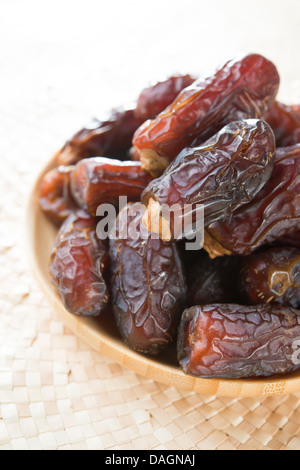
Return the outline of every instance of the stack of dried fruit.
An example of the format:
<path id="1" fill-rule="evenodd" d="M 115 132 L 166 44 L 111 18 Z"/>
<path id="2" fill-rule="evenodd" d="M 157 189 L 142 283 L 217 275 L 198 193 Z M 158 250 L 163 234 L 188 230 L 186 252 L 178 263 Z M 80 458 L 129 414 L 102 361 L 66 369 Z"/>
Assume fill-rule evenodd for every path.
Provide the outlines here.
<path id="1" fill-rule="evenodd" d="M 50 274 L 67 309 L 75 315 L 97 316 L 106 310 L 111 311 L 122 338 L 133 349 L 144 354 L 156 355 L 177 339 L 178 360 L 185 373 L 203 377 L 244 378 L 286 373 L 298 369 L 300 361 L 295 360 L 295 345 L 300 336 L 300 106 L 287 106 L 276 101 L 280 77 L 274 64 L 259 54 L 250 54 L 228 62 L 209 77 L 174 76 L 146 88 L 138 98 L 135 107 L 112 110 L 110 115 L 77 132 L 56 155 L 57 167 L 44 177 L 40 190 L 40 208 L 60 229 L 51 255 Z M 199 203 L 204 209 L 204 250 L 186 252 L 183 243 L 175 234 L 176 216 L 169 220 L 163 216 L 163 207 L 177 205 L 181 210 L 188 204 L 193 222 Z M 120 196 L 126 196 L 128 204 L 119 211 L 115 223 L 107 229 L 108 241 L 98 229 L 108 204 L 117 210 Z"/>

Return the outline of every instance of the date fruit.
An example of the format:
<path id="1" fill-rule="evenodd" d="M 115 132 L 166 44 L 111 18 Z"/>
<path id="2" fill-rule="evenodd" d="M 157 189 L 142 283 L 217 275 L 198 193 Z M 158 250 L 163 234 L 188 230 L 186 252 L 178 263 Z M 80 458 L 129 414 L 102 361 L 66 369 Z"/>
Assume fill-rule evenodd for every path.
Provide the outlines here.
<path id="1" fill-rule="evenodd" d="M 153 119 L 169 105 L 173 102 L 180 92 L 185 88 L 189 86 L 194 82 L 196 78 L 189 75 L 175 75 L 147 87 L 141 92 L 138 98 L 135 113 L 137 117 L 144 120 Z"/>
<path id="2" fill-rule="evenodd" d="M 63 223 L 58 234 L 51 254 L 50 269 L 50 273 L 53 283 L 56 287 L 66 308 L 70 313 L 81 316 L 99 316 L 106 308 L 109 301 L 109 296 L 104 274 L 108 267 L 109 260 L 108 253 L 108 245 L 107 240 L 100 240 L 96 234 L 96 219 L 87 214 L 83 210 L 78 210 L 69 216 Z"/>
<path id="3" fill-rule="evenodd" d="M 186 271 L 187 283 L 187 307 L 216 303 L 232 303 L 240 301 L 237 287 L 239 277 L 240 257 L 228 256 L 221 257 L 211 260 L 207 254 L 201 254 L 192 266 Z"/>
<path id="4" fill-rule="evenodd" d="M 265 304 L 253 306 L 244 306 L 236 304 L 215 304 L 201 307 L 193 307 L 184 311 L 179 328 L 178 341 L 178 360 L 185 373 L 204 378 L 218 378 L 233 379 L 264 376 L 265 377 L 294 371 L 300 367 L 299 360 L 294 360 L 295 351 L 294 347 L 300 336 L 300 311 L 291 308 Z"/>
<path id="5" fill-rule="evenodd" d="M 182 149 L 192 144 L 196 138 L 198 144 L 204 142 L 227 124 L 233 121 L 252 118 L 261 118 L 275 101 L 280 79 L 276 68 L 274 64 L 259 54 L 250 54 L 228 62 L 211 76 L 204 78 L 199 78 L 190 86 L 182 90 L 174 101 L 161 113 L 153 120 L 149 120 L 136 130 L 133 140 L 133 144 L 139 153 L 143 167 L 155 177 L 159 176 Z"/>
<path id="6" fill-rule="evenodd" d="M 144 191 L 142 195 L 142 201 L 148 208 L 145 214 L 144 222 L 148 230 L 159 233 L 162 239 L 167 241 L 173 238 L 180 238 L 174 234 L 179 231 L 175 226 L 180 221 L 179 216 L 172 218 L 167 215 L 163 216 L 163 208 L 171 207 L 176 204 L 181 207 L 183 212 L 182 216 L 183 220 L 180 225 L 184 224 L 184 211 L 189 204 L 189 217 L 196 217 L 197 205 L 204 205 L 204 226 L 208 226 L 214 221 L 226 218 L 243 205 L 249 203 L 261 189 L 270 177 L 274 166 L 275 154 L 275 146 L 274 135 L 269 125 L 261 120 L 250 119 L 230 123 L 200 147 L 184 149 L 160 177 L 152 181 Z"/>
<path id="7" fill-rule="evenodd" d="M 100 156 L 124 160 L 128 160 L 128 153 L 131 147 L 134 132 L 144 121 L 136 117 L 135 113 L 135 109 L 127 108 L 121 108 L 119 109 L 114 109 L 101 119 L 95 119 L 88 125 L 76 133 L 70 140 L 66 142 L 62 149 L 58 152 L 56 157 L 59 165 L 72 165 L 85 158 Z"/>
<path id="8" fill-rule="evenodd" d="M 111 204 L 117 207 L 119 200 L 119 196 L 126 196 L 129 202 L 135 202 L 140 200 L 142 192 L 152 179 L 151 175 L 141 168 L 141 162 L 123 161 L 101 157 L 96 157 L 82 160 L 76 164 L 71 176 L 71 185 L 72 193 L 78 205 L 95 217 L 98 206 L 102 204 Z"/>
<path id="9" fill-rule="evenodd" d="M 49 171 L 43 178 L 39 190 L 39 204 L 41 209 L 52 222 L 59 226 L 71 213 L 76 208 L 76 204 L 72 196 L 70 186 L 70 176 L 74 166 L 61 166 Z"/>
<path id="10" fill-rule="evenodd" d="M 290 146 L 295 144 L 300 143 L 300 111 L 299 106 L 295 105 L 288 106 L 280 102 L 276 101 L 266 114 L 264 118 L 270 125 L 274 132 L 276 140 L 276 145 L 279 147 L 283 147 Z"/>
<path id="11" fill-rule="evenodd" d="M 180 315 L 185 305 L 186 295 L 186 282 L 179 250 L 175 243 L 164 243 L 160 239 L 151 237 L 141 222 L 144 210 L 143 204 L 133 203 L 126 206 L 122 209 L 117 218 L 115 238 L 110 237 L 111 281 L 111 291 L 112 305 L 118 328 L 123 339 L 134 350 L 151 355 L 156 355 L 171 342 L 175 339 Z"/>
<path id="12" fill-rule="evenodd" d="M 274 168 L 271 178 L 253 200 L 233 214 L 228 220 L 215 222 L 206 228 L 204 247 L 212 258 L 226 254 L 233 254 L 246 256 L 264 245 L 280 244 L 285 246 L 288 239 L 300 230 L 300 144 L 290 147 L 277 149 L 277 154 Z"/>
<path id="13" fill-rule="evenodd" d="M 244 258 L 242 262 L 239 278 L 239 283 L 240 293 L 242 297 L 243 303 L 257 304 L 264 303 L 277 304 L 294 308 L 300 308 L 300 251 L 294 248 L 288 247 L 275 247 L 260 253 L 254 254 Z M 217 258 L 215 261 L 224 258 Z"/>
<path id="14" fill-rule="evenodd" d="M 285 240 L 282 240 L 277 243 L 277 245 L 282 246 L 285 244 L 286 246 L 300 249 L 300 228 L 299 230 L 286 235 Z M 273 244 L 276 245 L 276 243 Z"/>

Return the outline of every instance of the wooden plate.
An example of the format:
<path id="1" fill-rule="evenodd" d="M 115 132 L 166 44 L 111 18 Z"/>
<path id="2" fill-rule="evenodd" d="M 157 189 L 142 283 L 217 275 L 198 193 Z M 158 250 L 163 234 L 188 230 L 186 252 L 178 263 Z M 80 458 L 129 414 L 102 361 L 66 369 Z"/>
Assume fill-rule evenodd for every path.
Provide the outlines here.
<path id="1" fill-rule="evenodd" d="M 120 338 L 114 324 L 113 318 L 110 312 L 104 316 L 97 319 L 79 318 L 67 312 L 51 282 L 48 271 L 49 256 L 57 231 L 39 209 L 38 200 L 38 190 L 41 178 L 44 174 L 55 166 L 55 157 L 49 163 L 39 177 L 33 190 L 30 198 L 28 210 L 28 236 L 29 256 L 35 277 L 58 315 L 71 330 L 94 349 L 127 368 L 131 369 L 141 375 L 168 385 L 195 392 L 219 396 L 238 397 L 248 397 L 284 394 L 300 391 L 300 371 L 286 376 L 279 376 L 268 379 L 252 379 L 232 380 L 204 379 L 192 377 L 184 374 L 176 363 L 176 353 L 174 349 L 169 351 L 160 357 L 153 359 L 134 352 L 125 345 Z"/>

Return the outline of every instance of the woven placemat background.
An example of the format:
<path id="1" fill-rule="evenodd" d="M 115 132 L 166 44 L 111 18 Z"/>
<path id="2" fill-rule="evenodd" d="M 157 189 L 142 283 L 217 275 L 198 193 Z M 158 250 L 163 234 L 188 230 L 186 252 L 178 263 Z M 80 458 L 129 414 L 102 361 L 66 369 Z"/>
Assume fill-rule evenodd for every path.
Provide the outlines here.
<path id="1" fill-rule="evenodd" d="M 300 102 L 300 63 L 296 59 L 300 45 L 299 30 L 299 1 L 289 0 L 283 2 L 254 0 L 244 11 L 239 2 L 233 0 L 228 14 L 228 2 L 212 0 L 205 8 L 200 1 L 190 1 L 189 10 L 184 10 L 179 1 L 161 2 L 154 0 L 147 7 L 142 2 L 111 2 L 104 7 L 101 2 L 89 0 L 83 2 L 54 0 L 50 2 L 2 0 L 0 7 L 0 77 L 0 159 L 1 163 L 0 252 L 0 449 L 300 449 L 300 393 L 261 399 L 235 399 L 211 397 L 178 390 L 144 378 L 116 364 L 96 352 L 80 340 L 61 323 L 32 278 L 26 255 L 26 206 L 31 188 L 39 172 L 58 147 L 89 118 L 101 111 L 136 97 L 137 93 L 149 80 L 176 71 L 196 73 L 213 66 L 244 50 L 253 50 L 266 54 L 278 65 L 282 78 L 281 96 L 286 100 Z M 256 29 L 251 37 L 252 23 Z"/>

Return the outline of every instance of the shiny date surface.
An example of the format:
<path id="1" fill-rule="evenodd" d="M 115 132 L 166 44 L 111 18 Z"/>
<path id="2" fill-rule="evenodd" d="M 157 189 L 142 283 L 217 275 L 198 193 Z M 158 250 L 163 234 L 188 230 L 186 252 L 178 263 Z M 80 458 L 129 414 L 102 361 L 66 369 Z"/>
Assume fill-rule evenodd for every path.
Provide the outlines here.
<path id="1" fill-rule="evenodd" d="M 142 192 L 152 179 L 151 175 L 142 168 L 140 162 L 122 161 L 100 157 L 93 157 L 95 158 L 85 159 L 77 163 L 71 175 L 71 185 L 72 193 L 79 206 L 86 210 L 92 215 L 96 216 L 97 208 L 102 204 L 111 204 L 117 208 L 120 196 L 125 196 L 128 202 L 135 202 L 140 200 Z"/>
<path id="2" fill-rule="evenodd" d="M 239 284 L 240 294 L 245 302 L 252 304 L 266 303 L 283 305 L 295 308 L 300 308 L 300 250 L 290 247 L 275 247 L 259 253 L 256 253 L 244 258 L 241 264 L 241 271 L 239 275 Z"/>
<path id="3" fill-rule="evenodd" d="M 232 213 L 245 204 L 250 202 L 269 179 L 274 166 L 275 156 L 275 146 L 274 135 L 268 124 L 260 120 L 251 119 L 231 123 L 224 128 L 200 147 L 184 149 L 176 159 L 166 170 L 161 177 L 153 180 L 142 193 L 142 202 L 148 207 L 145 222 L 150 232 L 156 229 L 158 217 L 169 219 L 160 215 L 163 207 L 170 208 L 175 205 L 185 210 L 189 206 L 189 216 L 197 218 L 198 206 L 202 205 L 204 212 L 204 227 L 215 221 L 230 217 Z M 172 221 L 170 217 L 169 227 L 165 224 L 164 228 L 165 234 L 161 235 L 163 239 L 179 238 L 175 233 L 175 227 L 179 219 Z"/>
<path id="4" fill-rule="evenodd" d="M 66 308 L 71 313 L 80 316 L 98 316 L 106 309 L 109 301 L 109 294 L 104 276 L 109 264 L 107 240 L 101 240 L 97 237 L 96 230 L 96 219 L 87 214 L 83 210 L 78 210 L 69 216 L 63 223 L 58 234 L 52 250 L 50 264 L 50 275 L 53 283 L 57 289 Z"/>
<path id="5" fill-rule="evenodd" d="M 111 110 L 107 115 L 100 119 L 94 118 L 92 122 L 75 133 L 65 144 L 56 156 L 58 165 L 72 165 L 83 159 L 98 156 L 127 160 L 132 141 L 133 135 L 136 129 L 142 124 L 143 120 L 136 117 L 135 112 L 135 108 L 125 107 Z"/>
<path id="6" fill-rule="evenodd" d="M 296 371 L 300 366 L 300 362 L 295 355 L 300 335 L 300 314 L 298 310 L 285 307 L 270 305 L 243 306 L 236 304 L 213 304 L 204 306 L 198 306 L 185 310 L 180 323 L 178 339 L 178 360 L 185 373 L 204 378 L 217 378 L 234 379 L 254 377 L 264 377 Z"/>
<path id="7" fill-rule="evenodd" d="M 179 319 L 185 304 L 186 294 L 186 282 L 181 259 L 178 247 L 173 243 L 167 244 L 158 239 L 151 238 L 141 221 L 144 210 L 142 204 L 136 203 L 127 205 L 119 214 L 116 225 L 116 232 L 114 238 L 110 237 L 111 281 L 110 285 L 113 308 L 117 325 L 124 341 L 134 350 L 151 355 L 156 355 L 176 338 Z"/>
<path id="8" fill-rule="evenodd" d="M 277 149 L 275 165 L 270 179 L 253 200 L 232 215 L 228 220 L 212 223 L 206 230 L 204 247 L 212 257 L 221 256 L 225 254 L 234 254 L 246 256 L 263 246 L 277 244 L 286 245 L 289 240 L 293 244 L 294 235 L 300 230 L 300 144 L 290 147 Z"/>
<path id="9" fill-rule="evenodd" d="M 39 190 L 39 205 L 44 214 L 55 224 L 59 226 L 72 212 L 76 208 L 76 204 L 72 195 L 70 185 L 70 178 L 73 170 L 73 166 L 61 166 L 46 173 L 46 175 L 42 178 Z"/>
<path id="10" fill-rule="evenodd" d="M 259 118 L 266 113 L 270 106 L 274 103 L 278 89 L 280 79 L 275 65 L 259 54 L 250 54 L 228 62 L 211 76 L 197 79 L 193 84 L 183 90 L 173 102 L 153 120 L 146 121 L 134 134 L 133 143 L 145 168 L 155 177 L 159 176 L 182 149 L 192 144 L 195 138 L 198 146 L 217 132 L 225 125 L 236 120 L 252 118 Z"/>

